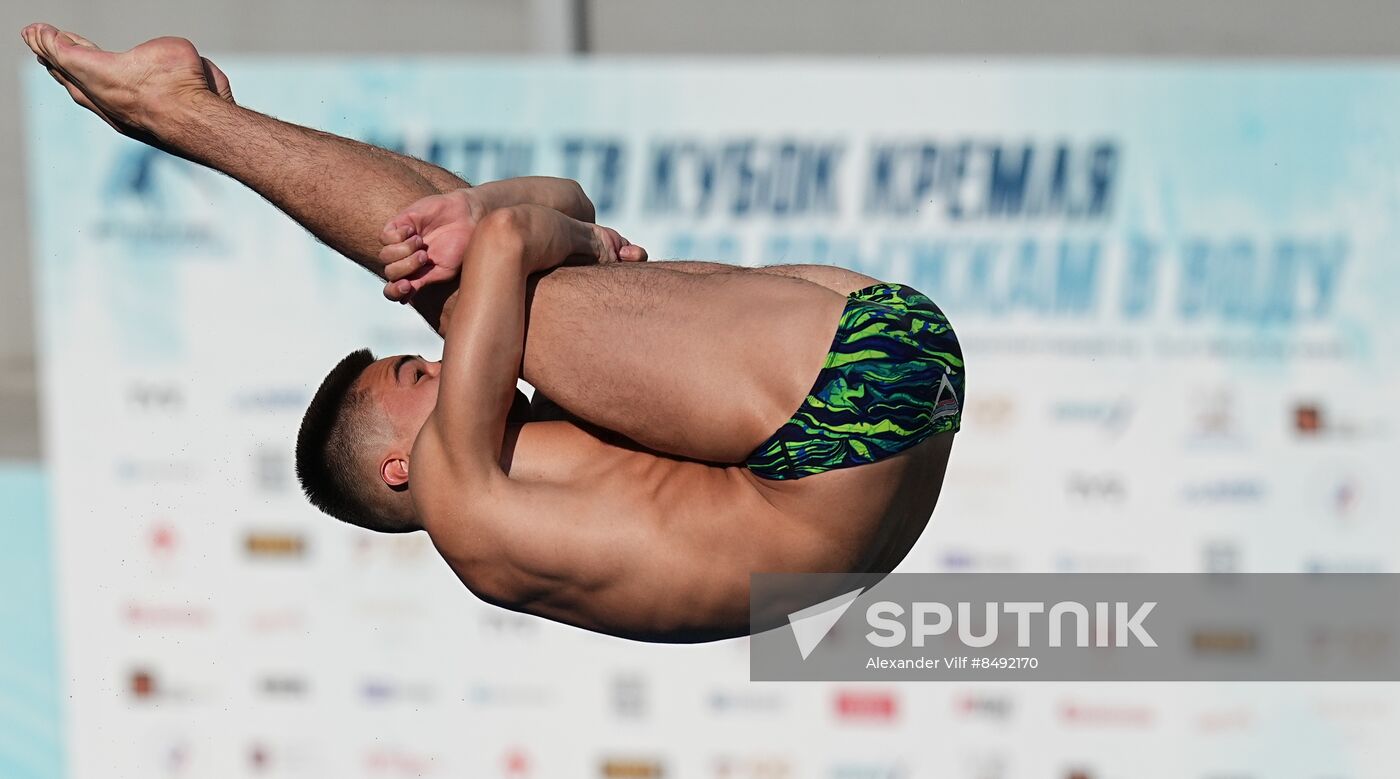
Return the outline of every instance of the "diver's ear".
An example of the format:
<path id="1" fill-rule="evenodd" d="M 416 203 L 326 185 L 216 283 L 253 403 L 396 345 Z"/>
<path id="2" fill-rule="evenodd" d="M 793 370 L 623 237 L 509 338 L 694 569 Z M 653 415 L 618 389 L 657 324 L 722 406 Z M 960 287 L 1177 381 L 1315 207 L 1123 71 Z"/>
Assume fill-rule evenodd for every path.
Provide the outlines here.
<path id="1" fill-rule="evenodd" d="M 407 458 L 393 457 L 387 459 L 381 463 L 381 476 L 384 482 L 391 487 L 400 487 L 408 482 L 409 474 L 409 466 Z"/>

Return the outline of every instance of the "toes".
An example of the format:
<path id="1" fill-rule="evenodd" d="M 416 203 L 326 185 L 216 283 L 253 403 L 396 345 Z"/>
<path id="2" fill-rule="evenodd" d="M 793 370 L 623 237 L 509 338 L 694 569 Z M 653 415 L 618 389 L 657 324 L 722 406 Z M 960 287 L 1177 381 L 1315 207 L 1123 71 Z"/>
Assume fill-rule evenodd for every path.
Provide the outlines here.
<path id="1" fill-rule="evenodd" d="M 85 48 L 94 49 L 99 49 L 99 47 L 94 44 L 89 40 L 79 34 L 69 31 L 63 33 L 77 45 Z"/>
<path id="2" fill-rule="evenodd" d="M 230 103 L 235 102 L 229 79 L 217 65 L 207 58 L 201 57 L 207 81 L 210 85 L 211 90 Z"/>

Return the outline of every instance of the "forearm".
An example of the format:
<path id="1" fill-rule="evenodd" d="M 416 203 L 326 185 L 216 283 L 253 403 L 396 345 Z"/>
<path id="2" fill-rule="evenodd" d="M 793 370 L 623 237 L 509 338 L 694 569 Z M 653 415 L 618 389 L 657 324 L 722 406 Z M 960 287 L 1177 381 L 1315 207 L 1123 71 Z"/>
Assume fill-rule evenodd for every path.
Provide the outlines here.
<path id="1" fill-rule="evenodd" d="M 443 334 L 445 339 L 439 401 L 432 417 L 460 482 L 485 484 L 504 475 L 498 463 L 509 411 L 513 403 L 517 376 L 524 348 L 526 272 L 523 261 L 524 242 L 514 235 L 477 234 L 464 262 L 456 314 Z"/>
<path id="2" fill-rule="evenodd" d="M 231 176 L 263 196 L 332 248 L 382 277 L 378 234 L 383 225 L 410 202 L 439 192 L 440 188 L 391 153 L 358 142 L 280 121 L 211 96 L 185 102 L 164 116 L 154 129 L 161 141 L 181 155 Z"/>
<path id="3" fill-rule="evenodd" d="M 558 265 L 571 256 L 595 250 L 593 232 L 587 225 L 540 206 L 518 206 L 494 211 L 482 220 L 465 255 L 455 312 L 447 326 L 438 406 L 435 414 L 450 451 L 456 451 L 463 478 L 499 476 L 500 447 L 524 351 L 527 279 L 530 274 Z"/>
<path id="4" fill-rule="evenodd" d="M 516 205 L 538 205 L 557 211 L 577 220 L 590 223 L 595 221 L 595 210 L 592 202 L 577 182 L 569 179 L 539 176 L 529 176 L 484 183 L 474 188 L 474 192 L 482 201 L 488 211 Z"/>

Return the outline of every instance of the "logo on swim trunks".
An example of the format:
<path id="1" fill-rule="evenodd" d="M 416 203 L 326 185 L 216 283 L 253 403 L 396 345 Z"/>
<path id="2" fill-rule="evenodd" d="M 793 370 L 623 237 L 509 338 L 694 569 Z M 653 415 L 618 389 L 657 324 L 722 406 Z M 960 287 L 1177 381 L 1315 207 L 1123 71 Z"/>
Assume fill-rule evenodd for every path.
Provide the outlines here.
<path id="1" fill-rule="evenodd" d="M 955 391 L 946 374 L 944 374 L 940 380 L 932 419 L 938 419 L 958 414 L 960 407 L 959 400 Z"/>

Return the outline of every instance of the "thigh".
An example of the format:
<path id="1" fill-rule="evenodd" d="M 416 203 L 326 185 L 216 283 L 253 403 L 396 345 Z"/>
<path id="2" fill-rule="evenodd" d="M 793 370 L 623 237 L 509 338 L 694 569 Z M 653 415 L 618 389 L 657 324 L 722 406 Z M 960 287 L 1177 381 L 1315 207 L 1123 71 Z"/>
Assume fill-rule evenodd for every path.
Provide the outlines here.
<path id="1" fill-rule="evenodd" d="M 788 265 L 765 266 L 753 269 L 757 273 L 801 279 L 816 284 L 843 295 L 880 283 L 877 279 L 860 273 L 836 266 L 808 264 L 792 264 Z"/>
<path id="2" fill-rule="evenodd" d="M 692 273 L 666 269 L 666 262 L 559 269 L 538 280 L 531 292 L 523 378 L 581 419 L 622 434 L 647 447 L 671 454 L 720 463 L 738 463 L 780 426 L 801 403 L 824 362 L 845 298 L 827 288 L 798 278 L 752 272 Z"/>

